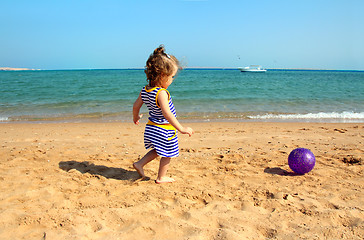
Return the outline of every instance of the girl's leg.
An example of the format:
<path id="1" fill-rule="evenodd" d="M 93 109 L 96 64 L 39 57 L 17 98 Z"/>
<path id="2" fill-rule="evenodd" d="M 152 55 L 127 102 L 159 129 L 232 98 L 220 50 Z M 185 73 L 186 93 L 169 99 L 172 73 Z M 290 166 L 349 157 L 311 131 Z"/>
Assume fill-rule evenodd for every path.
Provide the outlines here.
<path id="1" fill-rule="evenodd" d="M 162 157 L 160 161 L 160 165 L 158 175 L 156 182 L 157 183 L 170 183 L 176 181 L 172 178 L 170 178 L 166 176 L 167 171 L 169 167 L 169 165 L 171 158 L 169 157 Z"/>
<path id="2" fill-rule="evenodd" d="M 144 157 L 137 162 L 134 163 L 133 166 L 137 171 L 142 178 L 143 180 L 146 177 L 144 173 L 143 167 L 151 161 L 158 157 L 158 156 L 155 150 L 154 149 L 150 151 L 144 156 Z"/>

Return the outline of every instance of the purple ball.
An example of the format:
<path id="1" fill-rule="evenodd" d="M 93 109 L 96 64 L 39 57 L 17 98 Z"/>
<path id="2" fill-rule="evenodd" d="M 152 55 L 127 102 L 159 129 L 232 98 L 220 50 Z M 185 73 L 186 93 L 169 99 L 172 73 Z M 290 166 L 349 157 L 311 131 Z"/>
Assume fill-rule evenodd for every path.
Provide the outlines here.
<path id="1" fill-rule="evenodd" d="M 300 174 L 304 174 L 309 172 L 314 168 L 315 164 L 315 157 L 313 153 L 308 149 L 304 148 L 298 148 L 296 149 L 295 149 L 289 154 L 288 161 L 289 166 L 295 173 Z"/>

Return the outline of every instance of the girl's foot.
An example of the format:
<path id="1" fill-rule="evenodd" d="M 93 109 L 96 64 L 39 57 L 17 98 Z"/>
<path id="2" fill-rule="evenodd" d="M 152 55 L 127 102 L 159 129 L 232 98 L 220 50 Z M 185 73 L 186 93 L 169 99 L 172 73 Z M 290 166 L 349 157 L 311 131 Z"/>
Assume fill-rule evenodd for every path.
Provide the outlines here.
<path id="1" fill-rule="evenodd" d="M 144 171 L 142 167 L 138 166 L 138 164 L 137 163 L 133 163 L 133 166 L 138 173 L 141 177 L 143 179 L 147 178 L 146 177 L 144 173 Z"/>
<path id="2" fill-rule="evenodd" d="M 161 178 L 156 180 L 155 182 L 158 184 L 167 183 L 171 183 L 175 181 L 175 179 L 167 177 L 163 177 Z"/>

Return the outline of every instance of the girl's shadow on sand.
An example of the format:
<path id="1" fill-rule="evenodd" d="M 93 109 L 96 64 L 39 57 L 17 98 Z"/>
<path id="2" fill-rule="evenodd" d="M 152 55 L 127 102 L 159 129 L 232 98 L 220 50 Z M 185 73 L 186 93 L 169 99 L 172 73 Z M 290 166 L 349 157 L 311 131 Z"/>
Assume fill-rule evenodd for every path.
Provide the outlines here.
<path id="1" fill-rule="evenodd" d="M 132 180 L 134 181 L 140 178 L 138 173 L 135 171 L 130 171 L 122 168 L 118 168 L 108 167 L 101 165 L 96 165 L 92 163 L 90 163 L 86 161 L 82 162 L 72 161 L 63 161 L 59 163 L 59 167 L 63 170 L 68 172 L 72 169 L 74 169 L 82 173 L 83 174 L 87 173 L 98 176 L 102 176 L 109 179 L 124 180 Z"/>

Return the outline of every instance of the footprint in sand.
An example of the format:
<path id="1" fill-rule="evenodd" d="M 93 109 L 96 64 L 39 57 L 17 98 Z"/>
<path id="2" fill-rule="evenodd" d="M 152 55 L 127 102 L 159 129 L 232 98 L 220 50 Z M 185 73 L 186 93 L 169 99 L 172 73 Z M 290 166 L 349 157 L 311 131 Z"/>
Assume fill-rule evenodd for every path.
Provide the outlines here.
<path id="1" fill-rule="evenodd" d="M 334 131 L 336 131 L 340 133 L 344 133 L 348 130 L 344 129 L 336 129 L 335 127 Z"/>

